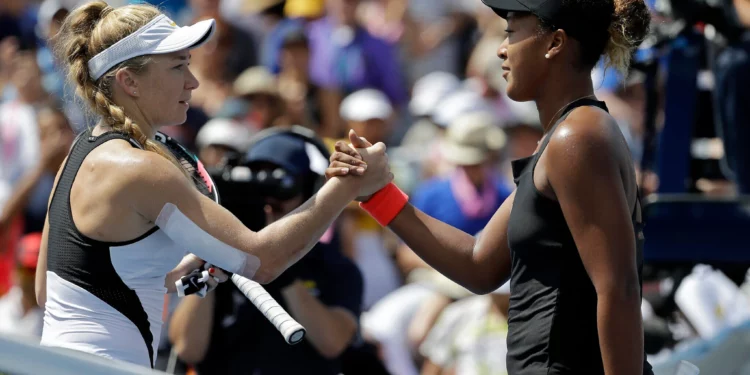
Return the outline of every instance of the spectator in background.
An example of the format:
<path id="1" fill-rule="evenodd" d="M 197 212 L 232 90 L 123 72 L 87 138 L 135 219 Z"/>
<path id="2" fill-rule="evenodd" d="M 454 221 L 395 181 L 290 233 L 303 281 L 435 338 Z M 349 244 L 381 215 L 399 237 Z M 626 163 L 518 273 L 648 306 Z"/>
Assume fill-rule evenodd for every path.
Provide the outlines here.
<path id="1" fill-rule="evenodd" d="M 288 345 L 276 329 L 241 292 L 228 282 L 203 299 L 193 296 L 186 297 L 174 313 L 170 329 L 170 337 L 179 356 L 189 363 L 195 363 L 199 374 L 326 374 L 335 375 L 341 373 L 341 355 L 356 340 L 362 300 L 362 278 L 355 265 L 341 254 L 335 236 L 323 239 L 302 259 L 265 287 L 274 298 L 299 322 L 307 329 L 306 339 L 302 343 L 292 346 Z M 248 152 L 244 162 L 256 175 L 265 172 L 268 177 L 263 189 L 266 200 L 265 215 L 269 224 L 294 210 L 313 194 L 322 171 L 313 170 L 315 164 L 327 168 L 326 160 L 321 154 L 311 156 L 307 142 L 283 132 L 258 141 Z M 322 159 L 323 163 L 310 162 L 315 158 Z"/>
<path id="2" fill-rule="evenodd" d="M 724 7 L 727 12 L 728 23 L 737 30 L 737 36 L 730 39 L 729 44 L 719 55 L 714 64 L 714 71 L 716 78 L 715 99 L 714 103 L 726 153 L 726 166 L 725 171 L 737 185 L 737 191 L 741 194 L 750 194 L 750 152 L 746 144 L 750 138 L 750 113 L 746 101 L 750 93 L 748 82 L 750 77 L 750 2 L 741 0 L 723 0 Z"/>
<path id="3" fill-rule="evenodd" d="M 33 4 L 28 0 L 3 0 L 0 4 L 0 41 L 10 37 L 16 45 L 19 50 L 31 50 L 36 46 L 36 41 L 33 28 L 35 21 Z"/>
<path id="4" fill-rule="evenodd" d="M 196 137 L 196 145 L 198 149 L 198 156 L 202 163 L 207 167 L 214 167 L 218 166 L 231 157 L 237 157 L 245 152 L 249 143 L 252 133 L 248 128 L 234 120 L 225 118 L 215 118 L 210 120 L 201 128 Z"/>
<path id="5" fill-rule="evenodd" d="M 364 89 L 355 92 L 345 98 L 341 105 L 340 112 L 341 117 L 346 121 L 346 127 L 354 130 L 363 137 L 374 142 L 386 142 L 393 125 L 392 122 L 394 114 L 394 110 L 385 94 L 375 89 Z"/>
<path id="6" fill-rule="evenodd" d="M 10 60 L 10 82 L 17 94 L 15 99 L 0 103 L 0 210 L 5 211 L 8 204 L 18 202 L 13 210 L 7 210 L 0 227 L 0 294 L 7 289 L 14 256 L 12 249 L 16 249 L 16 243 L 23 231 L 23 219 L 20 214 L 25 204 L 24 199 L 18 199 L 18 185 L 26 174 L 39 164 L 40 152 L 40 131 L 37 122 L 37 109 L 48 97 L 42 87 L 40 73 L 33 54 L 28 51 L 14 52 Z M 29 184 L 30 191 L 36 182 Z"/>
<path id="7" fill-rule="evenodd" d="M 311 51 L 310 72 L 312 81 L 321 88 L 324 100 L 336 103 L 349 94 L 362 88 L 373 88 L 382 91 L 396 108 L 406 103 L 407 91 L 398 61 L 396 47 L 381 39 L 375 37 L 361 27 L 356 18 L 356 11 L 360 0 L 327 0 L 328 15 L 310 24 L 308 30 Z M 324 123 L 320 132 L 323 136 L 336 137 L 342 135 L 343 129 L 338 122 Z"/>
<path id="8" fill-rule="evenodd" d="M 222 0 L 189 0 L 189 9 L 192 14 L 190 16 L 193 22 L 204 19 L 213 18 L 216 20 L 216 37 L 212 38 L 216 46 L 216 50 L 212 52 L 224 68 L 222 79 L 230 82 L 236 78 L 240 73 L 249 67 L 257 65 L 259 61 L 257 54 L 258 48 L 258 44 L 251 35 L 228 22 L 223 16 L 220 11 L 220 5 Z M 184 24 L 192 24 L 192 22 L 184 22 Z M 214 69 L 219 66 L 213 66 Z"/>
<path id="9" fill-rule="evenodd" d="M 47 208 L 56 175 L 66 156 L 71 146 L 74 136 L 67 118 L 57 105 L 46 105 L 37 110 L 37 118 L 40 134 L 40 158 L 38 164 L 25 172 L 23 176 L 14 187 L 14 191 L 1 211 L 0 222 L 0 228 L 16 214 L 22 214 L 24 218 L 24 233 L 42 232 L 47 212 Z"/>
<path id="10" fill-rule="evenodd" d="M 287 18 L 284 11 L 286 6 L 286 0 L 244 0 L 243 11 L 260 16 L 263 23 L 263 28 L 266 32 L 261 43 L 260 56 L 261 65 L 273 74 L 277 74 L 281 71 L 280 61 L 280 57 L 285 37 L 290 31 L 299 29 L 304 26 L 304 21 L 298 18 Z"/>
<path id="11" fill-rule="evenodd" d="M 23 237 L 20 243 L 18 255 L 15 259 L 15 269 L 13 275 L 13 285 L 9 292 L 0 298 L 0 334 L 11 334 L 29 337 L 37 340 L 41 339 L 44 312 L 37 304 L 35 294 L 35 275 L 41 240 L 41 233 L 32 233 Z"/>
<path id="12" fill-rule="evenodd" d="M 454 120 L 448 129 L 443 146 L 443 159 L 455 168 L 448 178 L 430 180 L 417 189 L 413 195 L 413 205 L 429 215 L 467 233 L 475 234 L 484 228 L 490 218 L 512 191 L 512 183 L 504 177 L 496 175 L 490 162 L 494 155 L 506 146 L 506 136 L 495 121 L 495 116 L 489 112 L 476 112 L 462 115 Z"/>
<path id="13" fill-rule="evenodd" d="M 399 44 L 402 40 L 406 28 L 405 17 L 409 2 L 400 0 L 370 0 L 361 2 L 357 10 L 359 20 L 362 26 L 372 35 L 394 44 Z"/>
<path id="14" fill-rule="evenodd" d="M 289 29 L 283 37 L 279 59 L 280 70 L 278 74 L 279 92 L 285 103 L 285 115 L 289 123 L 300 125 L 316 130 L 320 130 L 320 124 L 324 122 L 324 118 L 333 119 L 338 118 L 338 106 L 325 106 L 325 102 L 321 100 L 319 87 L 311 82 L 309 75 L 309 59 L 310 55 L 309 44 L 303 28 Z"/>
<path id="15" fill-rule="evenodd" d="M 490 294 L 470 297 L 450 304 L 442 313 L 419 350 L 425 358 L 421 375 L 468 374 L 507 375 L 505 359 L 507 351 L 506 341 L 508 328 L 507 322 L 510 290 L 508 281 L 502 287 Z"/>
<path id="16" fill-rule="evenodd" d="M 427 74 L 416 82 L 413 88 L 412 97 L 409 103 L 409 111 L 416 121 L 412 125 L 402 140 L 402 145 L 418 151 L 416 156 L 423 159 L 429 157 L 422 151 L 429 149 L 438 144 L 444 133 L 445 128 L 437 125 L 434 121 L 434 114 L 440 102 L 452 93 L 460 89 L 462 83 L 455 74 L 438 71 Z"/>
<path id="17" fill-rule="evenodd" d="M 489 111 L 462 114 L 449 126 L 443 146 L 445 160 L 453 165 L 454 171 L 450 177 L 430 180 L 417 187 L 412 194 L 412 204 L 441 221 L 457 226 L 468 233 L 476 233 L 484 227 L 512 190 L 504 178 L 496 175 L 489 164 L 492 154 L 502 149 L 505 143 L 505 137 Z M 425 263 L 405 245 L 401 244 L 396 253 L 396 259 L 407 284 L 382 299 L 363 316 L 363 331 L 382 345 L 386 363 L 390 371 L 395 374 L 411 375 L 419 373 L 412 357 L 419 357 L 418 349 L 442 310 L 454 300 L 470 295 L 468 291 L 440 274 Z"/>
<path id="18" fill-rule="evenodd" d="M 428 73 L 436 71 L 445 71 L 461 77 L 464 72 L 463 68 L 464 62 L 461 56 L 461 35 L 472 22 L 471 14 L 477 6 L 477 2 L 473 0 L 408 0 L 407 4 L 406 17 L 407 29 L 405 41 L 408 62 L 407 69 L 410 82 L 415 82 Z"/>
<path id="19" fill-rule="evenodd" d="M 459 116 L 449 127 L 443 145 L 443 156 L 445 161 L 454 167 L 449 177 L 431 179 L 416 188 L 412 195 L 412 205 L 438 220 L 460 229 L 467 233 L 476 234 L 485 227 L 494 213 L 512 192 L 512 183 L 504 176 L 498 174 L 495 167 L 496 157 L 506 145 L 506 136 L 496 123 L 491 112 L 475 112 Z M 452 295 L 460 295 L 465 292 L 463 288 L 441 276 L 413 252 L 405 244 L 401 244 L 397 250 L 396 257 L 401 272 L 407 276 L 407 281 L 424 281 L 429 284 L 437 284 L 446 285 L 451 291 L 438 293 L 428 300 L 428 305 L 417 314 L 410 333 L 410 340 L 417 345 L 423 340 L 431 323 L 443 307 L 449 303 Z M 454 293 L 452 289 L 460 289 Z"/>
<path id="20" fill-rule="evenodd" d="M 256 66 L 246 70 L 234 81 L 233 88 L 234 95 L 246 101 L 249 105 L 248 122 L 257 130 L 265 129 L 279 124 L 279 120 L 281 120 L 284 113 L 284 104 L 279 94 L 278 81 L 266 68 L 260 66 Z"/>
<path id="21" fill-rule="evenodd" d="M 221 0 L 189 0 L 189 6 L 180 18 L 188 22 L 177 22 L 183 24 L 192 24 L 201 20 L 214 18 L 216 25 L 216 35 L 204 44 L 202 48 L 191 52 L 191 70 L 201 84 L 193 93 L 191 100 L 191 106 L 196 105 L 212 118 L 219 111 L 223 103 L 231 94 L 231 84 L 242 72 L 250 67 L 257 65 L 258 61 L 257 52 L 258 48 L 257 43 L 251 35 L 228 22 L 220 12 Z"/>
<path id="22" fill-rule="evenodd" d="M 363 275 L 364 283 L 364 310 L 368 309 L 381 298 L 400 286 L 401 280 L 390 253 L 384 240 L 384 231 L 379 224 L 366 213 L 360 209 L 357 204 L 351 204 L 343 214 L 343 220 L 351 220 L 351 225 L 342 234 L 344 241 L 352 244 L 353 253 L 348 253 L 349 257 L 355 261 Z M 369 140 L 376 142 L 383 142 L 388 138 L 394 113 L 388 98 L 382 92 L 372 89 L 365 89 L 352 93 L 343 100 L 340 111 L 341 118 L 345 120 L 347 128 L 354 129 Z"/>
<path id="23" fill-rule="evenodd" d="M 74 88 L 69 85 L 65 85 L 65 78 L 61 67 L 55 60 L 53 53 L 54 46 L 50 45 L 50 40 L 59 30 L 63 21 L 77 0 L 45 0 L 40 4 L 37 15 L 36 33 L 39 43 L 36 52 L 36 59 L 42 75 L 42 85 L 45 91 L 56 98 L 75 133 L 82 131 L 88 125 L 83 108 L 76 99 Z"/>
<path id="24" fill-rule="evenodd" d="M 428 179 L 435 177 L 447 177 L 455 167 L 444 159 L 443 150 L 443 143 L 446 130 L 456 119 L 465 114 L 480 112 L 491 112 L 492 108 L 488 101 L 470 87 L 461 87 L 449 94 L 439 101 L 431 117 L 433 123 L 439 127 L 438 134 L 439 135 L 425 151 L 427 155 L 423 170 L 423 178 Z"/>

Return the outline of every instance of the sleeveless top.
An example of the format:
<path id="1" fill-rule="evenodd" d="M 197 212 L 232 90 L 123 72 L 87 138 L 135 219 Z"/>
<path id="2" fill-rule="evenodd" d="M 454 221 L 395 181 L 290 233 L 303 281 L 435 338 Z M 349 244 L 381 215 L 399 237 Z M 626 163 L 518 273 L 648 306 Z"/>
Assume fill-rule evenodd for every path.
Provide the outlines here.
<path id="1" fill-rule="evenodd" d="M 511 256 L 511 293 L 508 319 L 509 331 L 507 339 L 507 366 L 509 375 L 583 374 L 587 375 L 604 374 L 597 329 L 597 294 L 584 267 L 577 248 L 558 201 L 546 197 L 536 188 L 533 178 L 534 168 L 557 127 L 573 109 L 582 106 L 593 106 L 608 110 L 603 102 L 590 99 L 581 99 L 568 105 L 559 120 L 553 125 L 538 152 L 529 157 L 513 161 L 512 166 L 517 189 L 508 226 L 508 238 Z M 635 231 L 639 283 L 641 279 L 643 241 L 642 224 L 635 219 L 640 202 L 639 197 L 632 217 Z M 644 374 L 653 374 L 644 353 Z"/>
<path id="2" fill-rule="evenodd" d="M 73 221 L 70 203 L 70 192 L 76 176 L 86 156 L 99 145 L 114 139 L 128 140 L 135 147 L 140 147 L 136 141 L 121 133 L 110 132 L 94 137 L 89 129 L 80 135 L 73 146 L 53 194 L 49 209 L 49 232 L 48 236 L 46 286 L 47 295 L 41 345 L 69 348 L 147 366 L 153 367 L 161 332 L 166 274 L 176 267 L 185 253 L 157 227 L 132 240 L 124 242 L 102 242 L 89 238 L 80 232 Z"/>

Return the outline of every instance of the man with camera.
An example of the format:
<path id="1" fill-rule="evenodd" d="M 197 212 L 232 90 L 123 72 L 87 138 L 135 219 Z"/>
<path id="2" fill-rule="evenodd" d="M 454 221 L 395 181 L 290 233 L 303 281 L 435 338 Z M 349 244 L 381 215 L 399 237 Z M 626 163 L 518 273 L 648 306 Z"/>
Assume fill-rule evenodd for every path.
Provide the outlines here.
<path id="1" fill-rule="evenodd" d="M 357 267 L 341 254 L 335 230 L 329 230 L 328 234 L 303 258 L 265 288 L 307 331 L 306 339 L 302 343 L 292 346 L 288 345 L 272 325 L 232 283 L 225 283 L 204 298 L 189 296 L 182 301 L 173 314 L 169 334 L 175 351 L 183 361 L 193 365 L 199 374 L 289 374 L 296 373 L 341 374 L 341 355 L 356 339 L 363 291 L 362 278 Z M 262 196 L 264 200 L 263 213 L 267 225 L 288 214 L 312 196 L 325 179 L 323 174 L 328 164 L 327 156 L 312 142 L 291 131 L 279 131 L 255 140 L 240 164 L 249 176 L 247 198 Z M 323 166 L 319 174 L 314 171 L 319 163 Z"/>

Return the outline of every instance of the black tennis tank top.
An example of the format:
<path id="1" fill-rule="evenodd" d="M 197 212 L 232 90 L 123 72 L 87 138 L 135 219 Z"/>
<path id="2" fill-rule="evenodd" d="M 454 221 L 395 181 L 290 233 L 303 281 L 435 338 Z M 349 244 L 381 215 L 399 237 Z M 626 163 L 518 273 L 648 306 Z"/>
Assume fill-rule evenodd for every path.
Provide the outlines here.
<path id="1" fill-rule="evenodd" d="M 517 188 L 508 228 L 508 238 L 512 261 L 509 318 L 507 367 L 509 375 L 593 375 L 604 374 L 598 338 L 597 323 L 597 296 L 593 285 L 585 270 L 573 238 L 558 202 L 543 195 L 536 187 L 533 180 L 533 171 L 551 136 L 558 126 L 574 108 L 582 106 L 594 106 L 607 110 L 606 105 L 602 102 L 590 99 L 581 99 L 568 105 L 560 118 L 552 127 L 537 153 L 529 157 L 511 162 Z M 635 211 L 633 217 L 639 273 L 639 282 L 641 277 L 643 239 L 641 223 L 636 222 Z M 644 374 L 652 374 L 650 365 L 644 360 Z"/>

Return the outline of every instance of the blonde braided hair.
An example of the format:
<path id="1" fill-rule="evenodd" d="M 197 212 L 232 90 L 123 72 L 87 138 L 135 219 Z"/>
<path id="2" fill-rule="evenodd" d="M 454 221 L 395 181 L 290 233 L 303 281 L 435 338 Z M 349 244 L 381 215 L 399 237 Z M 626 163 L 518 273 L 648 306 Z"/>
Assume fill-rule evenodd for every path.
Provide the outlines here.
<path id="1" fill-rule="evenodd" d="M 137 124 L 125 113 L 124 109 L 112 100 L 112 86 L 115 74 L 119 69 L 126 68 L 136 74 L 144 72 L 151 60 L 149 56 L 138 56 L 118 64 L 95 81 L 89 74 L 88 63 L 89 59 L 140 28 L 162 13 L 158 9 L 150 5 L 131 5 L 115 8 L 102 1 L 95 1 L 81 6 L 68 15 L 54 41 L 60 61 L 64 62 L 68 69 L 68 80 L 76 85 L 76 94 L 86 102 L 90 108 L 115 130 L 126 134 L 140 143 L 145 150 L 154 152 L 166 158 L 179 167 L 179 164 L 173 155 L 154 140 L 148 138 Z"/>

